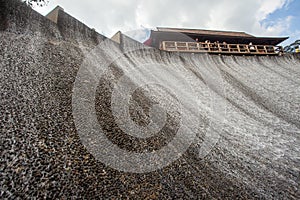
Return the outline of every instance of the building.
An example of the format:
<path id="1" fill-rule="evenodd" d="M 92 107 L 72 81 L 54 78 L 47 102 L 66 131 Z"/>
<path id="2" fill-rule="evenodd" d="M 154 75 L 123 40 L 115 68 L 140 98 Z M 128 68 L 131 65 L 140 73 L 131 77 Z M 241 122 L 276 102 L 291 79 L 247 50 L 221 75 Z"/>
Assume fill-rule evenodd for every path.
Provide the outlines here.
<path id="1" fill-rule="evenodd" d="M 284 48 L 284 52 L 291 53 L 300 53 L 300 40 L 296 40 L 295 42 L 289 45 Z"/>
<path id="2" fill-rule="evenodd" d="M 196 29 L 170 28 L 164 28 L 158 27 L 157 30 L 152 30 L 150 37 L 144 44 L 163 50 L 167 51 L 186 52 L 204 52 L 222 54 L 265 55 L 279 55 L 282 51 L 282 47 L 276 46 L 288 38 L 289 37 L 256 37 L 245 32 L 223 31 Z"/>

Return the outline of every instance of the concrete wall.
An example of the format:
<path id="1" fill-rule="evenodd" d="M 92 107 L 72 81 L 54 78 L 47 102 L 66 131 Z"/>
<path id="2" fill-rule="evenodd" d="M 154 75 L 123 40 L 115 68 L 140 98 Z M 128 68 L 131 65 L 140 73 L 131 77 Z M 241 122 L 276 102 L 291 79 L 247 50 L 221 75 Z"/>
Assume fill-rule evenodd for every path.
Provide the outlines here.
<path id="1" fill-rule="evenodd" d="M 65 40 L 76 40 L 82 42 L 86 42 L 93 43 L 97 44 L 105 38 L 104 36 L 96 32 L 95 29 L 90 28 L 75 18 L 68 14 L 62 10 L 58 10 L 58 14 L 57 25 L 61 34 Z"/>
<path id="2" fill-rule="evenodd" d="M 53 40 L 67 40 L 75 42 L 85 43 L 90 45 L 97 44 L 106 37 L 98 33 L 70 15 L 66 13 L 59 7 L 55 8 L 48 16 L 50 19 L 47 18 L 35 11 L 25 4 L 17 0 L 13 0 L 9 1 L 5 0 L 1 0 L 0 3 L 0 20 L 1 18 L 0 26 L 0 30 L 4 31 L 13 32 L 19 34 L 29 34 L 34 35 L 38 33 L 39 34 Z"/>
<path id="3" fill-rule="evenodd" d="M 47 18 L 55 23 L 57 23 L 58 17 L 58 11 L 60 10 L 64 11 L 62 10 L 64 9 L 59 6 L 56 7 L 50 12 L 46 15 L 46 19 Z"/>
<path id="4" fill-rule="evenodd" d="M 121 43 L 121 34 L 123 34 L 119 31 L 111 37 L 112 40 L 119 44 Z"/>

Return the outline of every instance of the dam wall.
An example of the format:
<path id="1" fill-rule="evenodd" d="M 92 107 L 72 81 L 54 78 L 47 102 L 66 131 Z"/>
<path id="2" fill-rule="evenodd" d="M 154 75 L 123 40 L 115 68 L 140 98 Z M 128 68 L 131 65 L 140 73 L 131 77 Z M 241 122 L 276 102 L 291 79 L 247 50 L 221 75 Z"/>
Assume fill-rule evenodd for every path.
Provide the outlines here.
<path id="1" fill-rule="evenodd" d="M 298 56 L 286 55 L 279 57 L 233 56 L 198 54 L 170 53 L 147 47 L 122 34 L 119 44 L 99 34 L 62 10 L 58 12 L 57 23 L 51 21 L 17 0 L 0 0 L 0 48 L 0 96 L 1 169 L 0 198 L 23 199 L 32 198 L 67 199 L 71 198 L 102 199 L 110 198 L 149 199 L 299 199 L 300 165 L 300 60 Z"/>

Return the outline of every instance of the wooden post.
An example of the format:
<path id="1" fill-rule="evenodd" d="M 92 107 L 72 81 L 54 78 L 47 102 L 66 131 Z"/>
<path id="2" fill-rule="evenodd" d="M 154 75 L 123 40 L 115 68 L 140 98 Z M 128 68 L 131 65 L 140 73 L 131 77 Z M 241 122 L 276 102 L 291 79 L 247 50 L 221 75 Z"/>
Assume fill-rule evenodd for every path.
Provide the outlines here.
<path id="1" fill-rule="evenodd" d="M 241 45 L 237 44 L 237 48 L 239 53 L 241 53 L 240 50 L 240 46 Z"/>
<path id="2" fill-rule="evenodd" d="M 267 50 L 265 45 L 264 44 L 264 50 L 266 54 L 267 52 Z"/>

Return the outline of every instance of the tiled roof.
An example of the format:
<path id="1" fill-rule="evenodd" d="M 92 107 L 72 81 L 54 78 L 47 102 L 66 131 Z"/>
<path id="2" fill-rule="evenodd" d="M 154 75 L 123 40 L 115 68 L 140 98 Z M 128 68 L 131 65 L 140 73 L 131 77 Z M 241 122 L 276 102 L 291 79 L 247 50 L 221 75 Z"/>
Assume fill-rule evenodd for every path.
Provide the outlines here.
<path id="1" fill-rule="evenodd" d="M 244 32 L 226 31 L 209 30 L 197 29 L 192 29 L 174 28 L 169 28 L 157 27 L 158 32 L 159 31 L 166 32 L 172 32 L 189 33 L 193 34 L 210 35 L 216 35 L 229 36 L 246 37 L 255 37 L 251 35 Z"/>

